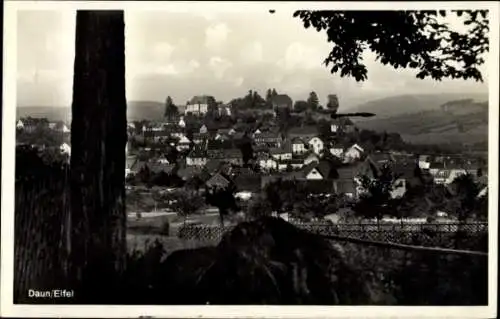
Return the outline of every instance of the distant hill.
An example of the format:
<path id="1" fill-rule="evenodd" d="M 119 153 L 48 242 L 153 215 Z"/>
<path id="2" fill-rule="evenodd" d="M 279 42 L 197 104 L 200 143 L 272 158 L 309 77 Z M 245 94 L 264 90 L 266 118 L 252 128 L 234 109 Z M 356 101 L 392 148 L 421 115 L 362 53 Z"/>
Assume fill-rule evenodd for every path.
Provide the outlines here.
<path id="1" fill-rule="evenodd" d="M 488 93 L 481 94 L 453 93 L 445 93 L 443 94 L 430 94 L 408 95 L 401 95 L 378 99 L 354 106 L 348 109 L 349 112 L 368 112 L 376 114 L 376 118 L 368 119 L 366 120 L 371 121 L 376 119 L 387 118 L 408 114 L 419 113 L 425 111 L 439 110 L 443 104 L 452 101 L 467 100 L 488 101 Z"/>
<path id="2" fill-rule="evenodd" d="M 162 119 L 164 112 L 164 104 L 160 102 L 150 101 L 129 101 L 127 104 L 127 115 L 129 120 L 140 120 L 144 119 L 149 120 L 153 120 Z M 47 118 L 51 121 L 57 121 L 59 120 L 70 121 L 71 117 L 71 108 L 69 107 L 32 106 L 17 107 L 17 118 L 30 116 L 33 117 L 43 117 Z M 179 110 L 182 112 L 184 110 L 184 106 L 179 106 Z"/>
<path id="3" fill-rule="evenodd" d="M 71 108 L 67 107 L 62 107 L 40 106 L 24 106 L 22 107 L 18 107 L 16 111 L 16 119 L 23 117 L 28 117 L 28 116 L 36 118 L 46 118 L 51 121 L 62 121 L 69 122 L 71 118 Z"/>
<path id="4" fill-rule="evenodd" d="M 376 108 L 377 104 L 372 102 L 371 112 L 378 114 L 375 117 L 356 121 L 356 125 L 362 129 L 368 129 L 377 131 L 398 132 L 406 141 L 421 144 L 459 143 L 466 144 L 485 143 L 488 138 L 488 103 L 486 97 L 481 101 L 477 101 L 471 98 L 448 100 L 438 105 L 435 104 L 439 99 L 419 109 L 405 112 L 401 111 L 392 112 L 390 116 L 379 116 L 386 107 L 382 107 Z M 409 103 L 425 100 L 416 98 L 414 99 L 408 99 Z M 402 101 L 405 100 L 400 97 L 397 97 Z"/>

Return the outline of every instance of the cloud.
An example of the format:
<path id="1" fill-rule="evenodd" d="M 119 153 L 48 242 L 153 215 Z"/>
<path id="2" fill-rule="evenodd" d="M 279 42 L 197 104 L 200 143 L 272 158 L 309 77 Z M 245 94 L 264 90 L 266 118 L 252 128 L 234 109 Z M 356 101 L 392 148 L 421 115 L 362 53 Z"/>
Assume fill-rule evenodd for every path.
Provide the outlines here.
<path id="1" fill-rule="evenodd" d="M 207 28 L 205 34 L 205 43 L 206 47 L 214 51 L 218 51 L 222 49 L 227 39 L 228 35 L 230 31 L 225 23 L 218 23 Z"/>
<path id="2" fill-rule="evenodd" d="M 170 58 L 175 49 L 174 46 L 169 43 L 165 42 L 158 42 L 153 45 L 151 50 L 153 58 L 157 61 L 169 61 Z"/>
<path id="3" fill-rule="evenodd" d="M 241 62 L 243 63 L 252 64 L 256 64 L 263 61 L 263 47 L 262 43 L 258 41 L 254 41 L 254 42 L 244 46 L 240 54 Z"/>
<path id="4" fill-rule="evenodd" d="M 324 60 L 325 54 L 321 52 L 318 48 L 307 46 L 299 42 L 294 42 L 289 45 L 285 51 L 284 57 L 277 62 L 278 66 L 287 70 L 294 69 L 314 69 L 322 67 L 321 63 Z"/>
<path id="5" fill-rule="evenodd" d="M 215 73 L 216 78 L 221 79 L 223 78 L 227 70 L 232 67 L 233 64 L 229 61 L 218 56 L 214 56 L 216 57 L 211 57 L 209 61 L 209 65 L 210 69 Z"/>

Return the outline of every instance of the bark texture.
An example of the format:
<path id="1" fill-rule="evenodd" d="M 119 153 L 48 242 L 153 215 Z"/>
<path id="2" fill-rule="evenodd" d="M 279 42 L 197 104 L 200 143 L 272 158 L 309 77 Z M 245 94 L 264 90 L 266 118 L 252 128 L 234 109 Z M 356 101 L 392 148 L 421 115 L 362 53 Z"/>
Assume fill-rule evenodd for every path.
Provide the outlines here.
<path id="1" fill-rule="evenodd" d="M 125 173 L 126 117 L 124 19 L 123 11 L 77 11 L 72 113 L 71 200 L 71 260 L 73 285 L 78 302 L 93 303 L 103 303 L 112 302 L 118 278 L 124 267 L 126 256 Z"/>

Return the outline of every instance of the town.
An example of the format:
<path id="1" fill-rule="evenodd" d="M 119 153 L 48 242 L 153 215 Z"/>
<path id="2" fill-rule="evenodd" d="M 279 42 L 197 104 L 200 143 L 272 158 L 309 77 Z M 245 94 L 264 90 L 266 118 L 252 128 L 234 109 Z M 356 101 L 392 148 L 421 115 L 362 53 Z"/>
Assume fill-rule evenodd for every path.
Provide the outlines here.
<path id="1" fill-rule="evenodd" d="M 129 121 L 127 125 L 128 140 L 125 152 L 126 160 L 127 204 L 129 216 L 145 215 L 149 212 L 184 210 L 178 214 L 189 215 L 201 212 L 199 207 L 189 208 L 172 205 L 140 205 L 133 192 L 141 189 L 194 190 L 198 193 L 212 189 L 229 189 L 237 204 L 229 208 L 246 216 L 257 209 L 260 214 L 278 214 L 287 220 L 300 222 L 326 220 L 337 222 L 346 221 L 345 213 L 368 191 L 363 176 L 373 181 L 384 168 L 390 168 L 391 181 L 390 200 L 401 201 L 408 189 L 419 187 L 427 180 L 446 189 L 459 177 L 465 175 L 471 176 L 480 188 L 478 195 L 485 196 L 487 186 L 487 165 L 484 159 L 464 154 L 453 155 L 436 153 L 432 154 L 412 151 L 418 146 L 405 143 L 396 132 L 379 133 L 358 128 L 348 116 L 341 116 L 338 95 L 329 95 L 325 106 L 320 105 L 316 92 L 311 92 L 307 99 L 293 102 L 287 94 L 278 94 L 275 89 L 269 89 L 264 99 L 256 91 L 250 91 L 245 97 L 233 100 L 229 103 L 218 102 L 212 95 L 195 96 L 183 106 L 175 105 L 170 97 L 166 98 L 164 116 L 155 121 Z M 23 118 L 17 121 L 18 143 L 30 141 L 26 136 L 42 137 L 40 126 L 53 133 L 41 146 L 51 145 L 69 159 L 71 153 L 69 125 L 61 121 L 52 123 L 45 119 Z M 295 203 L 300 202 L 299 187 L 304 193 L 304 200 L 334 195 L 337 205 L 314 206 L 315 213 L 307 213 L 307 208 L 295 209 L 282 203 L 263 207 L 262 203 L 271 203 L 269 192 L 272 184 L 286 183 L 294 185 Z M 433 220 L 453 221 L 460 217 L 453 211 L 449 211 L 438 200 L 431 205 L 398 217 L 410 222 Z M 374 219 L 394 220 L 391 214 L 382 213 Z M 224 207 L 224 215 L 231 215 L 225 221 L 231 223 L 235 214 L 230 214 Z M 173 202 L 164 198 L 160 201 Z M 147 191 L 145 197 L 152 196 Z M 475 219 L 479 216 L 466 216 Z"/>

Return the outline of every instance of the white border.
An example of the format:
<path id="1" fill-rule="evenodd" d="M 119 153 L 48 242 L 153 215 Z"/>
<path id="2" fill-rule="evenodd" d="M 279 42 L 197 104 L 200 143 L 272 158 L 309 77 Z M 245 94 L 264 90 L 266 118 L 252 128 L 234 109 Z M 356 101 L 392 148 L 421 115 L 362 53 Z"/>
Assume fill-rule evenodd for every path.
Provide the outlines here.
<path id="1" fill-rule="evenodd" d="M 389 317 L 422 318 L 439 317 L 482 318 L 496 317 L 497 297 L 497 247 L 498 199 L 495 195 L 498 191 L 498 148 L 499 28 L 499 4 L 495 2 L 324 2 L 291 3 L 287 2 L 113 2 L 27 1 L 4 1 L 4 40 L 3 123 L 1 227 L 1 299 L 0 310 L 2 316 L 43 317 L 55 316 L 62 317 L 137 317 L 141 316 L 168 317 L 180 317 L 231 318 L 235 317 L 258 318 L 262 317 L 277 318 L 296 318 L 313 317 L 317 318 L 338 317 Z M 358 306 L 354 307 L 290 306 L 121 306 L 27 306 L 13 305 L 13 221 L 14 198 L 15 128 L 16 104 L 16 46 L 17 10 L 61 10 L 94 9 L 159 10 L 181 12 L 205 12 L 211 10 L 231 12 L 266 11 L 271 8 L 291 12 L 297 9 L 316 9 L 325 8 L 350 10 L 439 9 L 465 9 L 469 8 L 490 10 L 490 36 L 489 107 L 489 223 L 490 227 L 489 244 L 489 305 L 477 307 L 386 307 Z"/>

